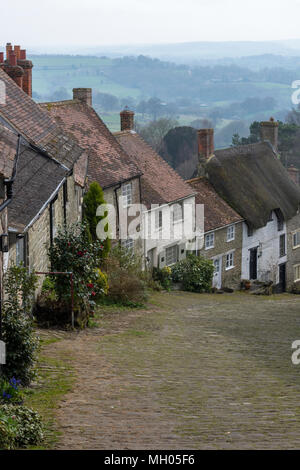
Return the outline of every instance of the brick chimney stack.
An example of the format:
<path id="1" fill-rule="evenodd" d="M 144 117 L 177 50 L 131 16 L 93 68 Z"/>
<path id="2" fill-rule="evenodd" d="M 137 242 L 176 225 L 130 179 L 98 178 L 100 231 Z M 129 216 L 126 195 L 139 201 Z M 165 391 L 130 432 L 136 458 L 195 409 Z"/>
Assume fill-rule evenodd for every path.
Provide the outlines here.
<path id="1" fill-rule="evenodd" d="M 123 111 L 120 112 L 120 119 L 121 131 L 130 130 L 128 131 L 134 130 L 134 114 L 136 114 L 132 111 L 126 106 Z"/>
<path id="2" fill-rule="evenodd" d="M 73 98 L 74 100 L 78 100 L 82 102 L 91 107 L 92 105 L 92 89 L 90 88 L 73 88 Z"/>
<path id="3" fill-rule="evenodd" d="M 32 62 L 26 59 L 26 50 L 21 50 L 21 46 L 15 44 L 14 49 L 11 43 L 6 43 L 6 59 L 5 61 L 3 53 L 0 53 L 0 61 L 1 67 L 15 82 L 26 93 L 30 96 L 32 96 L 32 70 L 33 66 Z"/>
<path id="4" fill-rule="evenodd" d="M 293 165 L 288 168 L 287 167 L 287 171 L 289 175 L 291 180 L 297 185 L 299 185 L 300 180 L 299 179 L 299 169 L 293 166 Z"/>
<path id="5" fill-rule="evenodd" d="M 214 153 L 214 131 L 213 127 L 208 129 L 199 129 L 198 132 L 198 176 L 205 176 L 205 166 L 207 161 Z"/>
<path id="6" fill-rule="evenodd" d="M 277 152 L 278 148 L 278 128 L 279 122 L 275 121 L 273 117 L 271 117 L 269 121 L 264 121 L 260 123 L 260 134 L 261 140 L 262 142 L 267 141 L 271 143 L 274 148 L 275 152 Z"/>

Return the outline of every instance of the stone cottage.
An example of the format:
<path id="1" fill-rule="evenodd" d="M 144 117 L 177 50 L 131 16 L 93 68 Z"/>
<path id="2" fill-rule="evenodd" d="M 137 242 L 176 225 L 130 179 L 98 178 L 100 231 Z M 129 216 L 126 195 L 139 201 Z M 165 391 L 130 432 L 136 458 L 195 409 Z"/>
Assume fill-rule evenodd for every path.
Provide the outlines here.
<path id="1" fill-rule="evenodd" d="M 103 189 L 106 202 L 114 207 L 115 218 L 111 222 L 110 226 L 112 238 L 121 239 L 124 247 L 133 248 L 142 254 L 143 248 L 142 240 L 139 236 L 134 240 L 127 236 L 127 228 L 131 220 L 128 215 L 126 222 L 122 223 L 124 214 L 127 215 L 131 205 L 140 203 L 141 197 L 141 171 L 128 156 L 103 122 L 92 106 L 92 90 L 88 88 L 74 88 L 73 93 L 73 100 L 42 104 L 40 109 L 47 110 L 49 114 L 64 131 L 66 135 L 70 136 L 88 153 L 88 184 L 94 181 L 98 182 Z M 142 221 L 138 220 L 137 227 L 141 225 Z M 136 215 L 140 220 L 140 214 Z"/>
<path id="2" fill-rule="evenodd" d="M 243 226 L 243 238 L 241 276 L 245 279 L 264 281 L 272 281 L 278 291 L 292 290 L 293 279 L 286 273 L 295 271 L 295 265 L 293 249 L 289 249 L 290 242 L 286 244 L 293 236 L 293 243 L 297 243 L 297 235 L 293 235 L 300 226 L 299 216 L 300 188 L 292 182 L 286 170 L 281 163 L 277 154 L 277 140 L 278 124 L 273 120 L 261 123 L 261 142 L 214 151 L 212 138 L 213 134 L 212 129 L 201 130 L 204 144 L 199 159 L 199 173 L 205 175 L 218 194 L 244 219 Z"/>
<path id="3" fill-rule="evenodd" d="M 32 269 L 44 270 L 49 267 L 46 245 L 42 241 L 52 242 L 56 227 L 60 224 L 81 220 L 81 209 L 83 189 L 86 181 L 87 165 L 87 154 L 71 137 L 66 135 L 49 113 L 31 99 L 31 69 L 25 60 L 26 52 L 21 53 L 17 45 L 13 52 L 10 45 L 7 49 L 8 58 L 3 62 L 4 58 L 0 54 L 0 80 L 5 90 L 5 100 L 0 101 L 0 124 L 8 131 L 21 136 L 20 158 L 15 183 L 16 191 L 8 215 L 9 221 L 11 248 L 11 261 L 24 261 Z M 24 64 L 24 59 L 28 66 L 22 75 L 20 70 Z"/>
<path id="4" fill-rule="evenodd" d="M 218 289 L 225 288 L 231 288 L 236 289 L 240 287 L 241 278 L 242 254 L 243 228 L 243 218 L 221 198 L 209 182 L 205 177 L 198 177 L 186 181 L 196 193 L 196 204 L 204 204 L 204 243 L 200 245 L 200 249 L 195 251 L 195 254 L 203 256 L 206 258 L 213 260 L 215 269 L 213 279 L 213 287 Z"/>

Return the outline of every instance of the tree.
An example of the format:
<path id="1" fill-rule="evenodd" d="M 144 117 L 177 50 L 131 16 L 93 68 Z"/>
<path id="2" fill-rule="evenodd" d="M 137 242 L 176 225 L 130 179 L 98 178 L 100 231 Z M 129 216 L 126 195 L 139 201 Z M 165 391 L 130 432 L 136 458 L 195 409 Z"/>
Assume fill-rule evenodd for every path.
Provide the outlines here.
<path id="1" fill-rule="evenodd" d="M 89 238 L 93 241 L 97 240 L 97 236 L 96 229 L 99 222 L 103 219 L 107 217 L 109 211 L 105 211 L 104 216 L 98 216 L 96 215 L 98 207 L 106 204 L 104 197 L 103 190 L 97 182 L 90 183 L 89 191 L 84 195 L 83 202 L 83 218 L 87 225 Z M 103 239 L 103 258 L 107 255 L 110 249 L 110 240 L 108 236 L 105 241 Z M 104 228 L 105 232 L 109 233 L 109 228 L 107 223 Z"/>
<path id="2" fill-rule="evenodd" d="M 147 126 L 145 126 L 141 129 L 140 133 L 146 142 L 154 148 L 154 150 L 159 151 L 162 141 L 162 140 L 167 133 L 178 125 L 177 121 L 170 118 L 162 118 L 158 120 L 150 122 Z"/>

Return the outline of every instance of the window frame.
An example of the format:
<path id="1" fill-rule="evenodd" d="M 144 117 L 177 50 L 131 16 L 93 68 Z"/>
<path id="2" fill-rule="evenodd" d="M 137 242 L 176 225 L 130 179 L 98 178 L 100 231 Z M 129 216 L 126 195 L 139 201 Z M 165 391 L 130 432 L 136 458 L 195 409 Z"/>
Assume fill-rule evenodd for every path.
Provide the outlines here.
<path id="1" fill-rule="evenodd" d="M 285 234 L 281 234 L 279 237 L 279 256 L 280 258 L 286 256 L 286 236 Z M 284 246 L 282 246 L 282 240 L 284 240 Z M 283 251 L 282 249 L 283 247 Z"/>
<path id="2" fill-rule="evenodd" d="M 227 242 L 230 242 L 235 240 L 235 225 L 229 225 L 231 226 L 227 227 Z M 232 233 L 231 237 L 230 234 L 230 233 Z"/>
<path id="3" fill-rule="evenodd" d="M 293 249 L 295 249 L 299 247 L 300 247 L 300 230 L 296 230 L 298 231 L 294 231 L 292 234 L 293 240 Z M 298 240 L 297 244 L 294 244 L 294 237 L 297 236 Z"/>
<path id="4" fill-rule="evenodd" d="M 225 261 L 225 270 L 227 271 L 234 268 L 235 267 L 234 262 L 234 251 L 231 251 L 224 256 L 226 256 Z M 231 259 L 231 264 L 228 263 L 229 260 L 229 263 Z"/>
<path id="5" fill-rule="evenodd" d="M 205 235 L 205 250 L 208 250 L 214 248 L 215 244 L 215 233 L 213 232 L 211 232 Z M 207 244 L 207 240 L 208 240 L 210 239 L 213 241 L 208 243 Z"/>
<path id="6" fill-rule="evenodd" d="M 132 193 L 132 182 L 128 182 L 130 183 L 126 183 L 122 184 L 121 190 L 122 192 L 122 197 L 123 207 L 124 209 L 130 207 L 130 204 L 131 206 L 133 202 Z M 128 190 L 129 188 L 129 192 Z"/>
<path id="7" fill-rule="evenodd" d="M 294 274 L 294 282 L 296 282 L 300 281 L 300 268 L 300 264 L 297 264 L 293 266 Z M 299 277 L 296 277 L 295 272 L 296 274 L 296 268 L 298 272 L 298 275 Z"/>
<path id="8" fill-rule="evenodd" d="M 174 264 L 178 261 L 178 244 L 170 246 L 166 248 L 165 249 L 165 264 L 166 266 L 170 266 Z M 169 264 L 168 259 L 168 250 L 175 250 L 175 255 L 171 262 Z M 174 260 L 175 258 L 175 262 Z"/>

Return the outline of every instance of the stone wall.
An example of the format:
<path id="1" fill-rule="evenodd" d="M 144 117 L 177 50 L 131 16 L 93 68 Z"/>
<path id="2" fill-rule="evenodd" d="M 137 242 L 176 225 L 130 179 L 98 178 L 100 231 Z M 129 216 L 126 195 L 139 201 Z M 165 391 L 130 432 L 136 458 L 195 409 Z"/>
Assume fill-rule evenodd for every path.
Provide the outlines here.
<path id="1" fill-rule="evenodd" d="M 205 244 L 200 251 L 201 255 L 208 259 L 213 259 L 218 257 L 222 257 L 222 287 L 226 287 L 236 289 L 240 288 L 241 280 L 242 250 L 243 230 L 243 222 L 235 224 L 235 238 L 231 241 L 227 241 L 227 227 L 222 228 L 214 231 L 214 247 L 209 249 L 205 249 Z M 233 251 L 234 255 L 234 267 L 226 270 L 226 254 Z"/>

